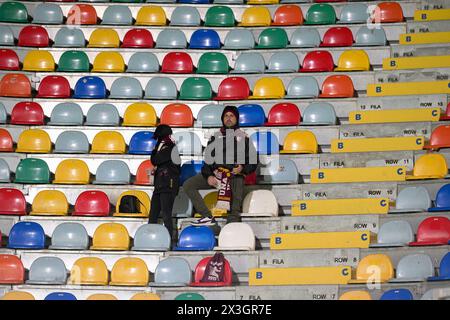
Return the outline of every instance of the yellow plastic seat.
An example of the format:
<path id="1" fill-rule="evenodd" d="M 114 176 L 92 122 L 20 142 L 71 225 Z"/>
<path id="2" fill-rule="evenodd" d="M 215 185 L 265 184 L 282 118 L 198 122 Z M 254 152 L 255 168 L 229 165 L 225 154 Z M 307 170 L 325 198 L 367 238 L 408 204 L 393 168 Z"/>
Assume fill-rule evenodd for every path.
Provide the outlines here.
<path id="1" fill-rule="evenodd" d="M 252 7 L 246 8 L 241 17 L 241 22 L 237 25 L 244 27 L 262 27 L 271 25 L 271 17 L 270 12 L 267 8 L 262 6 L 263 7 Z"/>
<path id="2" fill-rule="evenodd" d="M 86 300 L 119 300 L 114 295 L 110 294 L 92 294 L 94 295 L 90 295 Z"/>
<path id="3" fill-rule="evenodd" d="M 129 299 L 132 300 L 161 300 L 161 299 L 157 294 L 153 293 L 138 293 L 134 295 Z"/>
<path id="4" fill-rule="evenodd" d="M 378 283 L 382 283 L 387 282 L 394 277 L 394 270 L 391 259 L 387 255 L 381 254 L 373 254 L 367 256 L 360 260 L 356 270 L 356 279 L 348 281 L 350 283 L 361 284 Z"/>
<path id="5" fill-rule="evenodd" d="M 26 71 L 47 72 L 53 72 L 55 69 L 55 63 L 54 59 L 52 55 L 49 51 L 43 50 L 32 50 L 27 53 L 23 61 L 23 66 L 22 70 Z"/>
<path id="6" fill-rule="evenodd" d="M 416 82 L 405 82 L 372 84 L 368 84 L 367 89 L 367 96 L 387 96 L 410 95 L 440 94 L 450 94 L 450 80 L 444 81 L 438 81 Z"/>
<path id="7" fill-rule="evenodd" d="M 247 3 L 247 4 L 251 5 L 252 4 L 277 4 L 281 1 L 277 0 L 248 0 Z"/>
<path id="8" fill-rule="evenodd" d="M 354 290 L 356 291 L 350 291 L 346 292 L 339 297 L 339 300 L 372 300 L 371 295 L 366 291 Z"/>
<path id="9" fill-rule="evenodd" d="M 116 131 L 101 131 L 95 135 L 94 140 L 93 138 L 92 144 L 91 153 L 98 154 L 124 154 L 126 150 L 126 144 L 124 139 L 121 133 Z"/>
<path id="10" fill-rule="evenodd" d="M 28 129 L 23 131 L 19 136 L 17 144 L 16 152 L 23 153 L 50 153 L 52 148 L 52 143 L 49 135 L 46 131 L 39 129 Z"/>
<path id="11" fill-rule="evenodd" d="M 98 53 L 94 60 L 92 72 L 102 72 L 106 73 L 125 72 L 125 64 L 124 60 L 122 56 L 119 52 L 113 51 L 106 51 Z"/>
<path id="12" fill-rule="evenodd" d="M 113 29 L 109 28 L 101 28 L 94 30 L 91 34 L 87 47 L 94 48 L 120 48 L 120 39 L 117 32 Z"/>
<path id="13" fill-rule="evenodd" d="M 0 300 L 12 300 L 10 301 L 17 300 L 15 301 L 21 300 L 25 301 L 26 300 L 35 300 L 35 297 L 30 293 L 22 291 L 12 291 L 5 293 L 5 294 Z"/>
<path id="14" fill-rule="evenodd" d="M 66 197 L 64 193 L 60 191 L 56 190 L 42 190 L 37 194 L 33 200 L 32 206 L 32 210 L 29 215 L 52 216 L 68 216 L 69 205 Z"/>
<path id="15" fill-rule="evenodd" d="M 127 107 L 124 113 L 123 122 L 123 126 L 144 127 L 153 127 L 157 125 L 157 117 L 156 112 L 154 108 L 151 104 L 145 103 L 133 103 Z"/>
<path id="16" fill-rule="evenodd" d="M 223 209 L 216 208 L 217 202 L 218 192 L 214 191 L 209 193 L 204 196 L 203 200 L 208 209 L 210 210 L 214 217 L 226 217 L 227 215 L 227 210 Z M 195 213 L 194 217 L 199 217 L 200 219 L 201 215 L 199 213 Z"/>
<path id="17" fill-rule="evenodd" d="M 338 62 L 338 67 L 334 71 L 370 71 L 370 62 L 369 58 L 367 54 L 364 50 L 345 50 L 340 56 Z"/>
<path id="18" fill-rule="evenodd" d="M 288 133 L 284 141 L 283 146 L 283 150 L 280 151 L 280 153 L 293 154 L 318 154 L 318 144 L 315 136 L 312 132 L 304 130 L 296 130 Z"/>
<path id="19" fill-rule="evenodd" d="M 450 55 L 443 55 L 439 56 L 429 56 L 411 57 L 389 58 L 383 58 L 383 70 L 398 70 L 413 69 L 436 68 L 446 68 L 450 66 Z"/>
<path id="20" fill-rule="evenodd" d="M 77 260 L 74 264 L 71 270 L 70 277 L 68 283 L 76 285 L 96 285 L 103 286 L 108 285 L 109 277 L 108 270 L 106 264 L 102 259 L 95 257 L 84 257 Z"/>
<path id="21" fill-rule="evenodd" d="M 90 174 L 89 169 L 87 165 L 84 161 L 77 159 L 67 159 L 60 162 L 56 169 L 55 174 L 55 180 L 52 182 L 55 184 L 89 184 L 90 178 Z"/>
<path id="22" fill-rule="evenodd" d="M 149 271 L 145 262 L 141 258 L 136 258 L 126 257 L 118 260 L 114 265 L 111 274 L 111 279 L 110 286 L 147 286 L 149 282 Z"/>
<path id="23" fill-rule="evenodd" d="M 405 179 L 409 180 L 437 179 L 444 179 L 448 173 L 448 168 L 445 157 L 441 154 L 437 153 L 429 153 L 422 156 L 416 160 L 413 170 L 412 175 L 407 175 Z"/>
<path id="24" fill-rule="evenodd" d="M 435 122 L 439 121 L 441 112 L 440 108 L 422 108 L 418 109 L 408 109 L 386 110 L 378 110 L 358 111 L 354 111 L 349 113 L 349 123 L 352 124 L 377 123 L 388 123 L 411 122 L 429 122 L 427 121 Z"/>
<path id="25" fill-rule="evenodd" d="M 91 246 L 91 250 L 118 251 L 128 250 L 130 246 L 130 237 L 127 228 L 123 225 L 119 223 L 104 223 L 99 225 L 95 231 L 93 237 L 93 245 Z"/>
<path id="26" fill-rule="evenodd" d="M 144 6 L 138 11 L 136 19 L 136 25 L 151 26 L 164 26 L 167 24 L 167 20 L 165 12 L 163 8 L 160 6 L 149 5 L 151 6 Z"/>
<path id="27" fill-rule="evenodd" d="M 399 151 L 405 151 L 422 150 L 424 146 L 425 137 L 391 137 L 387 138 L 375 138 L 353 139 L 333 139 L 331 142 L 331 152 L 334 153 L 369 152 L 376 152 Z"/>
<path id="28" fill-rule="evenodd" d="M 416 33 L 404 34 L 400 34 L 399 41 L 401 45 L 428 44 L 439 43 L 448 43 L 448 39 L 450 39 L 450 31 L 445 31 L 443 32 L 432 32 Z"/>
<path id="29" fill-rule="evenodd" d="M 264 77 L 257 80 L 254 86 L 253 92 L 249 99 L 283 99 L 285 95 L 285 88 L 283 83 L 281 79 L 277 77 Z"/>
<path id="30" fill-rule="evenodd" d="M 333 215 L 374 214 L 387 214 L 389 211 L 389 198 L 354 198 L 352 199 L 331 199 L 309 200 L 294 200 L 292 203 L 292 207 L 291 212 L 292 216 L 310 216 Z"/>
<path id="31" fill-rule="evenodd" d="M 113 213 L 113 217 L 136 217 L 145 218 L 149 217 L 151 202 L 150 198 L 146 192 L 138 190 L 130 190 L 122 193 L 119 197 L 116 204 L 115 213 Z M 119 209 L 120 203 L 123 197 L 129 195 L 137 197 L 139 201 L 139 213 L 121 213 Z"/>
<path id="32" fill-rule="evenodd" d="M 388 167 L 375 167 L 353 168 L 344 168 L 322 169 L 311 169 L 311 178 L 310 183 L 314 184 L 319 183 L 340 183 L 363 182 L 376 182 L 399 181 L 406 181 L 406 167 L 402 166 L 390 166 Z"/>

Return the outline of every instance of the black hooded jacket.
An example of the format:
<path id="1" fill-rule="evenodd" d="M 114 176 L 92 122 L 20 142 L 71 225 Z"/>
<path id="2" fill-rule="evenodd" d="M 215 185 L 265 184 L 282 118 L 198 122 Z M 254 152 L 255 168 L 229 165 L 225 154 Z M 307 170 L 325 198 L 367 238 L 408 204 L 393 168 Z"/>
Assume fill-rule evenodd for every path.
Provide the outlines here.
<path id="1" fill-rule="evenodd" d="M 202 168 L 201 172 L 204 177 L 207 178 L 214 175 L 213 171 L 221 167 L 231 170 L 238 165 L 243 165 L 242 175 L 246 175 L 250 174 L 256 170 L 258 161 L 256 151 L 245 132 L 240 129 L 238 122 L 233 128 L 226 128 L 224 122 L 224 115 L 228 112 L 233 112 L 239 121 L 239 114 L 238 109 L 234 106 L 226 106 L 221 117 L 223 125 L 219 132 L 216 133 L 208 142 L 205 152 L 205 164 Z M 222 157 L 219 157 L 217 150 L 222 149 Z M 232 161 L 226 161 L 229 156 Z M 227 141 L 227 133 L 230 137 Z"/>

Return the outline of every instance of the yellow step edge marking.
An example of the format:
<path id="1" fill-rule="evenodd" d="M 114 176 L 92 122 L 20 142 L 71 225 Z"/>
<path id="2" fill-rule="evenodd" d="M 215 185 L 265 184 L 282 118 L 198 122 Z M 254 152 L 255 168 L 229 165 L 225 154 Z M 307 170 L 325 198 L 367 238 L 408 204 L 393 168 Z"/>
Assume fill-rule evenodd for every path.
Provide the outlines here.
<path id="1" fill-rule="evenodd" d="M 270 241 L 270 250 L 290 250 L 313 249 L 327 249 L 350 248 L 368 248 L 371 242 L 371 241 L 376 242 L 376 236 L 369 231 L 356 231 L 352 232 L 326 232 L 302 233 L 272 234 Z"/>
<path id="2" fill-rule="evenodd" d="M 334 153 L 359 152 L 371 152 L 394 151 L 405 151 L 422 150 L 424 145 L 424 137 L 390 137 L 386 138 L 369 138 L 347 139 L 332 139 L 331 144 L 331 152 Z"/>
<path id="3" fill-rule="evenodd" d="M 432 56 L 412 57 L 390 58 L 383 58 L 383 70 L 396 70 L 411 69 L 434 68 L 443 68 L 450 67 L 450 55 L 446 55 L 442 56 Z"/>
<path id="4" fill-rule="evenodd" d="M 308 216 L 331 215 L 343 215 L 366 214 L 387 214 L 389 211 L 389 198 L 355 198 L 353 199 L 340 199 L 318 200 L 296 200 L 292 202 L 292 208 L 291 212 L 292 216 Z"/>
<path id="5" fill-rule="evenodd" d="M 249 269 L 249 286 L 270 285 L 311 285 L 315 284 L 320 285 L 347 284 L 351 277 L 352 269 L 348 266 L 339 266 L 335 267 L 315 267 L 293 268 L 257 268 Z"/>
<path id="6" fill-rule="evenodd" d="M 444 81 L 415 82 L 379 83 L 381 84 L 368 84 L 367 89 L 367 96 L 389 96 L 410 95 L 433 94 L 450 94 L 450 80 Z"/>
<path id="7" fill-rule="evenodd" d="M 310 180 L 312 184 L 323 183 L 340 183 L 363 182 L 375 182 L 398 181 L 406 181 L 406 166 L 393 166 L 391 167 L 378 167 L 356 168 L 319 169 L 311 169 L 311 176 Z"/>
<path id="8" fill-rule="evenodd" d="M 436 122 L 439 121 L 441 110 L 440 108 L 422 108 L 418 109 L 407 109 L 385 110 L 354 111 L 349 113 L 349 124 L 384 123 L 414 122 L 425 122 L 432 121 Z"/>
<path id="9" fill-rule="evenodd" d="M 450 20 L 450 9 L 435 9 L 431 10 L 416 10 L 414 14 L 414 21 L 429 21 L 446 20 Z"/>
<path id="10" fill-rule="evenodd" d="M 421 44 L 444 43 L 448 43 L 450 38 L 450 32 L 446 31 L 447 32 L 432 32 L 418 33 L 400 34 L 399 43 L 402 45 Z"/>

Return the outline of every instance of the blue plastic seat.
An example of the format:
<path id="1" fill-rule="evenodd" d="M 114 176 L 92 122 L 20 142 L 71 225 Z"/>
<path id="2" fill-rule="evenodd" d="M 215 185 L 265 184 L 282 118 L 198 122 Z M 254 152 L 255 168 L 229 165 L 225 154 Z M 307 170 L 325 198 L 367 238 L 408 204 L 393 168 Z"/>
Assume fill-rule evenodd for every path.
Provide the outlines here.
<path id="1" fill-rule="evenodd" d="M 262 155 L 279 154 L 279 142 L 277 136 L 273 132 L 267 131 L 263 132 L 263 131 L 253 133 L 250 137 L 250 140 L 253 144 L 258 154 Z"/>
<path id="2" fill-rule="evenodd" d="M 8 248 L 13 249 L 45 249 L 45 234 L 44 230 L 41 225 L 35 222 L 26 221 L 22 221 L 15 224 L 14 225 L 11 230 L 9 236 Z"/>
<path id="3" fill-rule="evenodd" d="M 194 226 L 187 226 L 180 234 L 177 247 L 174 249 L 177 251 L 210 251 L 214 249 L 215 243 L 215 238 L 214 233 L 211 228 L 203 226 L 198 227 Z"/>
<path id="4" fill-rule="evenodd" d="M 383 293 L 383 294 L 380 299 L 381 300 L 414 300 L 412 293 L 407 289 L 392 289 Z"/>
<path id="5" fill-rule="evenodd" d="M 129 154 L 135 154 L 150 155 L 156 145 L 156 141 L 153 137 L 153 132 L 149 131 L 139 131 L 134 134 L 131 138 L 129 146 Z"/>
<path id="6" fill-rule="evenodd" d="M 238 107 L 239 115 L 239 125 L 242 127 L 255 127 L 264 126 L 265 120 L 265 114 L 264 110 L 261 105 L 255 104 L 245 104 Z"/>
<path id="7" fill-rule="evenodd" d="M 204 161 L 191 160 L 191 161 L 185 163 L 181 166 L 180 185 L 184 184 L 185 181 L 194 176 L 200 173 L 202 168 L 204 164 Z"/>

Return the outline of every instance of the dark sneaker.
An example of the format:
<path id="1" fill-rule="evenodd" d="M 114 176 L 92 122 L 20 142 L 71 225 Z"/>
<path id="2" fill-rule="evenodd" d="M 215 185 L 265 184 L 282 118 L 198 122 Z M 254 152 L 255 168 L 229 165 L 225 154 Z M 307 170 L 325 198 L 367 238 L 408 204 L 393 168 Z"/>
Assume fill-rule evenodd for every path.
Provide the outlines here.
<path id="1" fill-rule="evenodd" d="M 197 220 L 198 221 L 191 222 L 191 225 L 198 226 L 205 226 L 212 225 L 216 224 L 216 221 L 214 217 L 204 217 Z"/>

